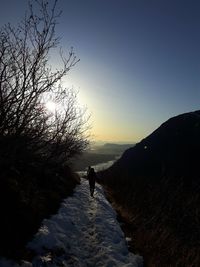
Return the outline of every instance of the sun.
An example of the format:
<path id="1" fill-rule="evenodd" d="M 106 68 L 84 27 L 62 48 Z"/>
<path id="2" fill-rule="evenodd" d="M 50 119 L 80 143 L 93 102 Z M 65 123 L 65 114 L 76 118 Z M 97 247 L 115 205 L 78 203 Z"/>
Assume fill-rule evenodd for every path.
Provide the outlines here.
<path id="1" fill-rule="evenodd" d="M 45 105 L 48 111 L 53 112 L 55 112 L 56 108 L 56 103 L 52 101 L 49 101 L 45 103 Z"/>

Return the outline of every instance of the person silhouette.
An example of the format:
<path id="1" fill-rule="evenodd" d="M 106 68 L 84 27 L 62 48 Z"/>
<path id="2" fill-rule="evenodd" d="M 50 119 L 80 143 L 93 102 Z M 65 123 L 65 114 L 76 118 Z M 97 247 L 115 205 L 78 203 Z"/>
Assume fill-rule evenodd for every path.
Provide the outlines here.
<path id="1" fill-rule="evenodd" d="M 91 166 L 88 166 L 87 175 L 88 178 L 88 175 L 91 169 Z"/>
<path id="2" fill-rule="evenodd" d="M 95 188 L 96 176 L 96 174 L 94 168 L 91 168 L 89 165 L 87 175 L 89 183 L 90 189 L 90 194 L 93 198 Z"/>

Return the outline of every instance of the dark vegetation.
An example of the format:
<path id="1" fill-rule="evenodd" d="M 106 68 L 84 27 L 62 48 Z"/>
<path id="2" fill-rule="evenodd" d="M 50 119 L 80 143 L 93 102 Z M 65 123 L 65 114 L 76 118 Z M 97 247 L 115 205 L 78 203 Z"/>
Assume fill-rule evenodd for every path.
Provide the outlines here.
<path id="1" fill-rule="evenodd" d="M 1 213 L 0 228 L 0 256 L 21 258 L 24 254 L 24 246 L 37 230 L 41 223 L 42 219 L 56 212 L 62 199 L 72 193 L 74 187 L 79 181 L 76 175 L 72 173 L 68 165 L 69 160 L 75 155 L 81 153 L 87 146 L 88 142 L 86 134 L 87 130 L 87 121 L 84 111 L 80 110 L 76 102 L 76 92 L 62 87 L 62 79 L 78 61 L 72 49 L 67 57 L 60 51 L 62 68 L 54 70 L 49 63 L 50 51 L 58 46 L 60 39 L 56 37 L 55 29 L 60 13 L 56 11 L 56 0 L 50 5 L 44 0 L 30 2 L 29 10 L 17 27 L 7 24 L 0 29 L 0 209 Z M 52 112 L 46 108 L 46 103 L 50 100 L 57 104 L 57 108 Z"/>
<path id="2" fill-rule="evenodd" d="M 79 179 L 67 166 L 63 167 L 56 164 L 48 164 L 34 159 L 34 164 L 28 161 L 26 166 L 24 161 L 16 167 L 9 164 L 9 162 L 1 172 L 0 189 L 0 208 L 1 212 L 0 231 L 1 238 L 0 241 L 0 254 L 5 257 L 18 259 L 23 258 L 25 259 L 31 255 L 25 248 L 27 243 L 37 231 L 40 226 L 43 219 L 49 217 L 51 214 L 56 213 L 63 198 L 72 194 L 74 188 L 79 181 Z"/>
<path id="3" fill-rule="evenodd" d="M 142 254 L 148 267 L 174 266 L 200 266 L 200 173 L 199 166 L 200 144 L 200 111 L 187 113 L 170 119 L 162 125 L 148 137 L 144 139 L 133 148 L 128 149 L 116 163 L 108 169 L 101 173 L 102 180 L 113 204 L 120 214 L 128 224 L 129 231 L 133 237 L 134 243 L 134 249 Z"/>

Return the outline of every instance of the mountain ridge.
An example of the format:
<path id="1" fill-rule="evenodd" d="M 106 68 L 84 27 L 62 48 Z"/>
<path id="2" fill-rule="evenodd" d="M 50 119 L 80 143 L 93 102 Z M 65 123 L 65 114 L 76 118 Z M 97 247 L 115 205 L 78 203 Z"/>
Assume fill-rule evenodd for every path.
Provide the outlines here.
<path id="1" fill-rule="evenodd" d="M 101 173 L 102 181 L 108 191 L 115 206 L 122 215 L 125 216 L 134 229 L 131 234 L 135 236 L 137 245 L 142 252 L 147 262 L 147 266 L 189 266 L 200 266 L 200 261 L 199 257 L 200 253 L 199 241 L 200 237 L 200 198 L 199 194 L 200 186 L 199 164 L 200 146 L 200 110 L 192 112 L 186 113 L 171 118 L 165 122 L 148 136 L 142 140 L 133 147 L 125 151 L 121 157 L 108 169 Z"/>

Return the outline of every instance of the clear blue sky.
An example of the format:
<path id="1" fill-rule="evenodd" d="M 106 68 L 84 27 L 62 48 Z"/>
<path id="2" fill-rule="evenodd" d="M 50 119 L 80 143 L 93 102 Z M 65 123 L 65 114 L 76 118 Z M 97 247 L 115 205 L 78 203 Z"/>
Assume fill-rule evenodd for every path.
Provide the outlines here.
<path id="1" fill-rule="evenodd" d="M 178 114 L 199 109 L 200 97 L 200 1 L 194 0 L 59 0 L 59 6 L 63 11 L 56 31 L 62 38 L 61 43 L 62 47 L 67 49 L 73 46 L 81 61 L 70 73 L 65 82 L 67 86 L 72 86 L 79 91 L 79 99 L 81 104 L 87 106 L 89 111 L 92 115 L 91 122 L 93 126 L 92 133 L 97 140 L 114 141 L 138 141 L 149 134 L 168 118 Z M 8 21 L 14 22 L 18 21 L 25 11 L 27 0 L 1 0 L 0 19 L 1 25 Z"/>

